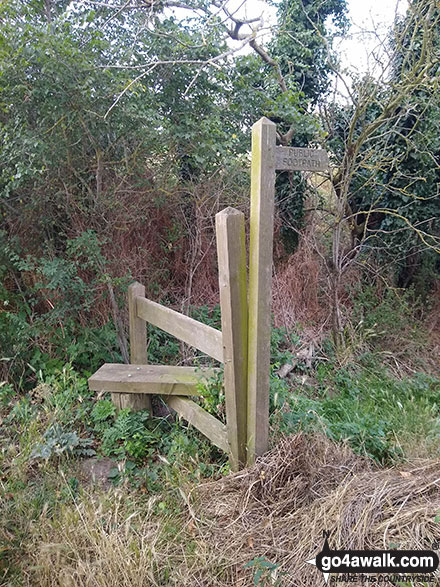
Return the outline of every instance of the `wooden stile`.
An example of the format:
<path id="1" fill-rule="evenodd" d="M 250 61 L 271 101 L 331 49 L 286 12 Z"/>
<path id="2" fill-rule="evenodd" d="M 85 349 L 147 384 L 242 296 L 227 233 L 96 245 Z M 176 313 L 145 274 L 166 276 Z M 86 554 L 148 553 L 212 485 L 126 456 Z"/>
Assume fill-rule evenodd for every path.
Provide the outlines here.
<path id="1" fill-rule="evenodd" d="M 248 373 L 248 425 L 247 443 L 248 449 L 247 462 L 252 465 L 256 455 L 260 455 L 268 450 L 269 413 L 269 385 L 271 322 L 271 296 L 275 178 L 276 125 L 264 117 L 252 126 L 251 200 L 250 229 L 249 280 Z"/>
<path id="2" fill-rule="evenodd" d="M 223 356 L 222 333 L 218 330 L 195 320 L 178 312 L 147 299 L 144 297 L 138 297 L 136 301 L 137 315 L 140 319 L 144 320 L 154 325 L 221 362 L 223 362 Z"/>
<path id="3" fill-rule="evenodd" d="M 328 156 L 324 150 L 276 146 L 276 125 L 266 118 L 262 118 L 252 128 L 251 198 L 249 270 L 249 293 L 247 297 L 247 283 L 244 215 L 236 209 L 228 208 L 216 214 L 216 224 L 222 330 L 218 330 L 145 298 L 145 287 L 135 282 L 129 287 L 128 296 L 130 323 L 130 365 L 105 364 L 89 380 L 90 388 L 97 391 L 110 391 L 117 406 L 135 409 L 151 409 L 149 394 L 160 393 L 168 405 L 210 439 L 212 443 L 229 454 L 232 469 L 236 470 L 247 464 L 252 466 L 256 456 L 268 451 L 269 423 L 269 389 L 271 326 L 271 299 L 275 181 L 275 169 L 323 171 L 328 170 Z M 216 369 L 147 365 L 146 324 L 147 321 L 224 364 L 224 382 L 226 406 L 226 426 L 187 396 L 199 395 L 199 382 L 207 383 L 220 372 Z"/>
<path id="4" fill-rule="evenodd" d="M 246 464 L 247 417 L 247 279 L 244 216 L 242 212 L 232 208 L 227 208 L 216 214 L 216 226 L 222 330 L 224 361 L 224 380 L 227 426 L 230 449 L 230 462 L 232 470 L 237 470 Z"/>

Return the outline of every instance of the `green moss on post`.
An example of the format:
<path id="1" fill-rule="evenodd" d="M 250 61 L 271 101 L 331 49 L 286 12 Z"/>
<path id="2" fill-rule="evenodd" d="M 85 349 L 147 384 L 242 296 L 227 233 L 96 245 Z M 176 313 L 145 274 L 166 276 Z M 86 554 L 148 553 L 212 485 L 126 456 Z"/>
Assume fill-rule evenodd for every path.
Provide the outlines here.
<path id="1" fill-rule="evenodd" d="M 249 268 L 249 307 L 248 330 L 248 403 L 247 432 L 247 462 L 252 465 L 256 455 L 260 455 L 268 450 L 269 417 L 269 381 L 271 325 L 271 295 L 273 252 L 273 237 L 275 172 L 276 125 L 263 116 L 252 128 L 251 200 Z"/>
<path id="2" fill-rule="evenodd" d="M 243 213 L 233 208 L 227 208 L 216 215 L 216 224 L 218 259 L 223 351 L 224 363 L 224 378 L 226 409 L 228 439 L 230 451 L 230 462 L 232 470 L 237 470 L 246 464 L 247 414 L 247 335 L 248 331 L 247 282 L 244 217 Z"/>

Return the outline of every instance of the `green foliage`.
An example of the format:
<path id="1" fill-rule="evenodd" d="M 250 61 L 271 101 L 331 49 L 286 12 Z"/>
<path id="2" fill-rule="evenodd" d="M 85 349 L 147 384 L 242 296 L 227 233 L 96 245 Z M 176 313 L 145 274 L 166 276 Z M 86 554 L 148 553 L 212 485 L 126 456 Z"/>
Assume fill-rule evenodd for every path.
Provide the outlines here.
<path id="1" fill-rule="evenodd" d="M 292 352 L 295 345 L 299 343 L 300 339 L 299 335 L 294 332 L 288 332 L 283 328 L 272 328 L 271 335 L 271 355 L 270 378 L 270 412 L 274 411 L 284 404 L 290 393 L 290 388 L 288 380 L 279 377 L 276 372 L 285 363 L 291 364 L 295 361 Z"/>
<path id="2" fill-rule="evenodd" d="M 155 492 L 160 491 L 161 487 L 160 465 L 150 462 L 147 467 L 138 466 L 135 461 L 125 460 L 118 463 L 118 466 L 111 469 L 108 477 L 112 484 L 116 486 L 125 482 L 129 483 L 132 488 L 142 488 L 146 489 L 150 492 Z"/>
<path id="3" fill-rule="evenodd" d="M 221 311 L 220 306 L 221 305 L 217 304 L 213 307 L 203 306 L 191 306 L 189 314 L 193 318 L 198 321 L 217 329 L 221 329 Z"/>
<path id="4" fill-rule="evenodd" d="M 152 455 L 160 438 L 160 432 L 155 421 L 149 420 L 149 414 L 146 410 L 134 413 L 127 409 L 122 409 L 119 412 L 113 424 L 109 427 L 105 429 L 102 438 L 102 447 L 103 453 L 109 456 L 115 456 L 119 458 L 131 458 L 137 461 L 141 461 L 147 457 Z"/>
<path id="5" fill-rule="evenodd" d="M 346 349 L 366 366 L 378 359 L 373 353 L 382 352 L 382 359 L 388 357 L 391 362 L 395 354 L 401 362 L 410 364 L 417 370 L 428 370 L 431 359 L 429 351 L 429 337 L 424 324 L 431 310 L 431 304 L 425 299 L 417 295 L 415 286 L 404 289 L 389 288 L 379 294 L 376 288 L 366 283 L 361 282 L 353 290 L 353 307 L 350 320 L 345 329 Z"/>
<path id="6" fill-rule="evenodd" d="M 50 426 L 43 435 L 42 442 L 38 443 L 33 449 L 29 458 L 36 459 L 43 459 L 48 460 L 54 456 L 71 456 L 75 455 L 82 456 L 91 456 L 95 455 L 95 450 L 91 448 L 93 443 L 91 439 L 80 438 L 75 431 L 71 432 L 65 431 L 59 424 L 55 423 Z"/>
<path id="7" fill-rule="evenodd" d="M 115 290 L 117 304 L 130 276 L 113 237 L 126 233 L 127 257 L 145 249 L 145 272 L 151 289 L 157 292 L 170 278 L 177 252 L 185 260 L 188 229 L 178 215 L 168 218 L 176 193 L 183 207 L 187 225 L 191 225 L 194 201 L 202 180 L 208 176 L 227 177 L 234 169 L 234 191 L 244 200 L 248 190 L 246 154 L 248 150 L 250 125 L 265 113 L 285 125 L 296 123 L 298 140 L 307 140 L 319 133 L 315 116 L 307 114 L 310 105 L 321 91 L 329 70 L 321 55 L 325 42 L 312 32 L 315 25 L 326 36 L 325 20 L 332 14 L 341 25 L 345 1 L 334 0 L 325 7 L 316 2 L 306 3 L 304 15 L 299 1 L 280 8 L 281 27 L 271 49 L 279 60 L 290 91 L 280 93 L 273 71 L 257 55 L 218 59 L 229 48 L 225 41 L 225 24 L 220 17 L 207 16 L 210 10 L 219 11 L 210 4 L 195 2 L 193 14 L 181 17 L 163 13 L 163 5 L 154 5 L 151 27 L 144 27 L 145 10 L 112 11 L 109 7 L 37 1 L 1 4 L 0 65 L 0 217 L 0 305 L 0 347 L 7 349 L 8 374 L 18 389 L 31 389 L 39 371 L 61 368 L 67 361 L 82 372 L 92 372 L 103 362 L 121 361 L 113 324 L 104 325 L 110 312 L 108 285 Z M 176 340 L 151 327 L 149 352 L 154 363 L 173 362 L 179 353 Z M 143 228 L 151 222 L 151 210 L 165 209 L 158 228 L 157 241 L 164 235 L 160 260 L 143 243 L 144 228 L 136 235 L 135 217 Z M 289 195 L 280 206 L 288 222 L 301 218 L 302 199 Z M 195 311 L 210 324 L 219 324 L 218 311 L 205 308 Z M 301 37 L 301 56 L 288 38 L 298 33 Z M 305 86 L 303 78 L 311 63 L 317 67 Z M 193 64 L 212 59 L 216 67 Z M 155 67 L 143 67 L 151 57 Z M 319 77 L 320 83 L 312 88 L 311 80 Z M 300 182 L 299 193 L 306 187 Z"/>
<path id="8" fill-rule="evenodd" d="M 13 386 L 3 381 L 4 382 L 0 382 L 0 406 L 8 406 L 15 395 L 15 391 L 13 388 Z"/>
<path id="9" fill-rule="evenodd" d="M 379 296 L 375 287 L 361 284 L 355 288 L 353 299 L 354 303 L 353 320 L 362 320 L 367 328 L 377 328 L 381 334 L 394 335 L 402 334 L 406 330 L 408 326 L 413 326 L 412 330 L 415 331 L 417 324 L 417 315 L 420 310 L 411 290 L 401 291 L 403 290 L 387 289 L 382 296 Z"/>
<path id="10" fill-rule="evenodd" d="M 278 5 L 278 29 L 269 45 L 270 54 L 276 59 L 284 79 L 287 91 L 280 92 L 276 78 L 275 70 L 266 66 L 264 81 L 266 101 L 263 107 L 264 114 L 277 123 L 278 133 L 285 134 L 293 124 L 295 130 L 291 145 L 301 147 L 321 139 L 322 133 L 319 122 L 315 116 L 308 114 L 315 104 L 327 93 L 329 86 L 329 77 L 337 59 L 332 50 L 333 37 L 343 33 L 347 26 L 346 12 L 347 8 L 345 0 L 334 0 L 322 2 L 314 0 L 302 1 L 283 0 Z M 276 185 L 276 199 L 282 223 L 280 233 L 288 254 L 294 251 L 298 243 L 298 230 L 303 227 L 304 215 L 304 200 L 314 191 L 300 173 L 282 172 L 277 174 Z M 333 27 L 329 26 L 331 19 Z"/>
<path id="11" fill-rule="evenodd" d="M 18 399 L 10 386 L 1 386 L 7 390 L 5 403 L 0 404 L 1 415 L 4 426 L 2 430 L 10 439 L 11 446 L 17 445 L 16 467 L 22 467 L 33 461 L 43 461 L 41 466 L 48 467 L 53 463 L 60 466 L 68 461 L 64 457 L 108 456 L 115 459 L 115 466 L 110 476 L 114 484 L 125 482 L 149 492 L 161 491 L 165 480 L 179 487 L 182 475 L 193 480 L 218 476 L 228 471 L 226 456 L 213 446 L 193 428 L 182 421 L 158 418 L 150 418 L 148 412 L 131 412 L 127 409 L 116 412 L 115 405 L 107 398 L 96 401 L 95 394 L 88 390 L 87 379 L 76 372 L 69 364 L 60 369 L 54 369 L 51 373 L 38 375 L 39 383 L 23 397 Z M 10 453 L 9 448 L 7 452 L 0 452 L 0 475 L 3 458 L 9 463 Z M 66 500 L 71 494 L 70 488 L 65 490 Z"/>
<path id="12" fill-rule="evenodd" d="M 271 562 L 264 557 L 256 557 L 244 565 L 244 568 L 250 568 L 253 572 L 253 581 L 255 587 L 267 585 L 274 585 L 276 586 L 281 584 L 280 577 L 285 574 L 277 571 L 281 564 L 276 564 Z"/>
<path id="13" fill-rule="evenodd" d="M 319 383 L 318 394 L 309 392 L 303 388 L 302 392 L 283 393 L 272 415 L 272 420 L 285 435 L 300 429 L 324 432 L 335 441 L 347 440 L 356 452 L 366 455 L 383 464 L 400 460 L 406 454 L 410 454 L 416 446 L 428 447 L 431 454 L 440 453 L 440 414 L 439 410 L 440 384 L 437 379 L 422 375 L 401 381 L 394 379 L 382 368 L 375 367 L 374 371 L 357 367 L 336 370 L 333 365 L 321 365 L 316 374 Z"/>
<path id="14" fill-rule="evenodd" d="M 120 410 L 116 417 L 112 416 L 114 406 L 107 400 L 102 400 L 94 406 L 91 416 L 94 426 L 94 430 L 101 440 L 100 449 L 104 455 L 115 457 L 119 461 L 117 466 L 111 471 L 110 478 L 115 485 L 127 480 L 133 487 L 145 487 L 150 493 L 160 490 L 165 479 L 178 486 L 183 467 L 187 477 L 195 480 L 208 477 L 213 477 L 227 471 L 228 467 L 225 463 L 226 457 L 211 445 L 209 441 L 203 437 L 195 430 L 180 421 L 173 422 L 149 417 L 148 412 L 144 411 L 134 413 L 126 409 Z"/>
<path id="15" fill-rule="evenodd" d="M 440 112 L 436 86 L 438 77 L 437 55 L 440 44 L 438 30 L 440 11 L 434 1 L 419 2 L 411 2 L 405 17 L 391 30 L 389 40 L 394 52 L 390 63 L 393 73 L 378 80 L 368 74 L 353 83 L 353 103 L 348 106 L 334 105 L 331 119 L 329 145 L 335 156 L 343 175 L 347 173 L 345 187 L 335 186 L 340 195 L 345 189 L 348 193 L 347 212 L 355 245 L 361 245 L 362 258 L 374 257 L 387 273 L 392 272 L 398 287 L 407 287 L 418 282 L 417 277 L 427 264 L 432 267 L 428 275 L 426 271 L 422 287 L 419 279 L 419 295 L 431 287 L 440 268 L 438 255 L 440 239 L 438 221 L 440 214 L 438 154 L 440 150 L 438 131 Z"/>
<path id="16" fill-rule="evenodd" d="M 149 324 L 148 331 L 148 353 L 149 361 L 154 364 L 174 364 L 179 355 L 180 348 L 178 339 L 158 328 Z"/>
<path id="17" fill-rule="evenodd" d="M 36 412 L 35 406 L 31 402 L 29 398 L 25 397 L 16 402 L 12 408 L 8 416 L 8 421 L 14 421 L 22 425 L 25 425 L 30 423 L 34 417 Z"/>
<path id="18" fill-rule="evenodd" d="M 0 437 L 0 465 L 2 512 L 1 532 L 5 528 L 14 534 L 0 560 L 22 556 L 23 542 L 29 534 L 29 524 L 47 518 L 48 525 L 59 519 L 60 508 L 82 497 L 82 480 L 77 477 L 69 457 L 90 455 L 93 447 L 98 455 L 109 455 L 117 460 L 109 478 L 115 485 L 124 484 L 123 499 L 130 503 L 130 515 L 146 507 L 156 515 L 170 517 L 170 536 L 176 536 L 176 518 L 183 508 L 182 496 L 188 484 L 229 473 L 226 457 L 190 426 L 179 420 L 150 418 L 146 412 L 133 413 L 123 409 L 116 416 L 114 406 L 108 398 L 98 400 L 88 391 L 86 378 L 67 365 L 50 373 L 38 373 L 39 384 L 20 400 L 8 389 L 7 400 L 0 407 L 3 425 Z M 409 454 L 414 445 L 423 443 L 423 454 L 440 454 L 440 381 L 432 377 L 420 375 L 398 381 L 376 364 L 373 369 L 351 366 L 341 369 L 330 362 L 320 363 L 313 372 L 313 385 L 300 385 L 278 377 L 274 367 L 291 358 L 289 353 L 298 341 L 297 335 L 289 337 L 281 330 L 276 330 L 272 338 L 271 424 L 286 435 L 299 430 L 322 431 L 335 441 L 347 441 L 358 453 L 368 455 L 381 463 L 395 463 Z M 256 557 L 244 566 L 252 573 L 255 586 L 282 584 L 283 576 L 278 564 L 261 557 Z M 105 501 L 101 492 L 96 503 L 100 523 Z M 87 488 L 85 498 L 90 501 L 91 489 Z"/>
<path id="19" fill-rule="evenodd" d="M 203 384 L 199 383 L 196 390 L 201 394 L 199 400 L 203 408 L 208 412 L 221 420 L 225 423 L 226 417 L 225 399 L 223 381 L 223 372 L 219 372 L 212 378 Z"/>
<path id="20" fill-rule="evenodd" d="M 289 332 L 284 328 L 272 328 L 271 335 L 271 364 L 274 369 L 278 368 L 283 364 L 293 361 L 292 350 L 300 341 L 300 336 L 295 332 Z"/>
<path id="21" fill-rule="evenodd" d="M 300 338 L 295 332 L 288 332 L 283 328 L 273 328 L 271 334 L 270 400 L 271 409 L 275 409 L 278 406 L 282 405 L 286 397 L 289 393 L 289 388 L 288 381 L 277 376 L 276 372 L 282 365 L 293 361 L 292 349 L 299 342 Z M 205 384 L 199 384 L 198 389 L 200 396 L 198 399 L 204 409 L 221 420 L 226 424 L 226 412 L 224 391 L 223 384 L 223 372 L 220 371 L 216 376 L 211 379 Z M 219 327 L 219 324 L 213 323 L 214 327 Z"/>
<path id="22" fill-rule="evenodd" d="M 39 408 L 64 427 L 69 427 L 73 425 L 78 428 L 82 428 L 89 417 L 90 411 L 93 405 L 94 394 L 88 388 L 87 379 L 83 376 L 77 373 L 72 366 L 68 364 L 61 369 L 55 369 L 49 373 L 39 373 L 40 383 L 32 392 L 36 399 L 40 400 Z"/>
<path id="23" fill-rule="evenodd" d="M 116 408 L 112 401 L 107 399 L 102 400 L 98 400 L 95 404 L 91 412 L 91 417 L 94 425 L 94 429 L 98 432 L 104 432 L 106 428 L 110 426 L 110 419 L 114 418 L 116 414 Z"/>
<path id="24" fill-rule="evenodd" d="M 71 361 L 77 369 L 93 371 L 104 361 L 120 361 L 113 325 L 102 326 L 109 314 L 108 285 L 115 290 L 117 303 L 129 276 L 118 271 L 118 259 L 111 259 L 110 240 L 102 235 L 105 230 L 111 237 L 131 228 L 129 216 L 151 220 L 149 210 L 171 205 L 168 196 L 179 182 L 191 184 L 203 176 L 223 170 L 229 163 L 237 169 L 236 154 L 248 150 L 238 110 L 227 108 L 233 94 L 227 69 L 201 70 L 193 85 L 194 64 L 154 66 L 134 84 L 132 63 L 141 63 L 150 55 L 165 62 L 214 58 L 225 49 L 220 27 L 214 26 L 208 36 L 197 25 L 171 17 L 153 19 L 160 34 L 143 25 L 143 10 L 120 12 L 115 19 L 112 11 L 67 3 L 9 2 L 1 5 L 0 128 L 0 215 L 0 305 L 0 346 L 7 350 L 9 374 L 19 388 L 33 386 L 35 373 Z M 178 349 L 154 333 L 151 351 L 159 362 L 167 362 Z M 167 280 L 161 259 L 153 269 L 160 275 L 159 285 Z M 141 195 L 143 210 L 132 201 L 132 193 Z M 172 231 L 182 240 L 182 221 Z M 169 230 L 168 218 L 162 220 L 164 234 Z M 127 64 L 127 69 L 111 67 L 114 63 Z M 126 89 L 124 94 L 112 110 L 118 95 Z"/>
<path id="25" fill-rule="evenodd" d="M 14 121 L 2 126 L 5 166 L 0 179 L 9 202 L 20 203 L 18 192 L 25 190 L 22 206 L 25 210 L 34 205 L 35 196 L 26 189 L 33 182 L 50 186 L 47 195 L 38 194 L 48 205 L 45 216 L 39 220 L 40 226 L 52 231 L 50 223 L 54 215 L 58 222 L 62 221 L 63 211 L 56 203 L 55 194 L 68 190 L 79 205 L 88 209 L 96 209 L 96 191 L 91 180 L 98 159 L 115 162 L 105 169 L 106 174 L 121 171 L 130 160 L 140 172 L 143 161 L 136 153 L 143 152 L 160 159 L 167 155 L 174 163 L 175 178 L 186 174 L 185 180 L 196 176 L 232 154 L 231 134 L 237 130 L 237 116 L 230 116 L 227 104 L 230 93 L 226 62 L 223 69 L 200 70 L 196 84 L 190 85 L 195 73 L 192 64 L 164 65 L 146 70 L 136 83 L 130 69 L 134 63 L 142 64 L 149 54 L 167 62 L 216 58 L 225 48 L 220 27 L 212 26 L 208 37 L 200 28 L 203 23 L 179 21 L 174 17 L 154 19 L 155 30 L 142 26 L 143 11 L 121 11 L 117 18 L 105 18 L 113 13 L 109 10 L 94 11 L 90 5 L 58 11 L 48 27 L 37 17 L 35 11 L 19 3 L 16 8 L 3 11 L 4 25 L 2 33 L 3 66 L 0 87 L 3 109 Z M 124 96 L 113 109 L 116 98 L 125 89 Z M 61 169 L 64 173 L 64 186 L 57 176 Z M 122 66 L 112 68 L 114 62 Z"/>
<path id="26" fill-rule="evenodd" d="M 91 318 L 97 298 L 103 296 L 103 286 L 110 278 L 106 271 L 106 264 L 101 251 L 104 241 L 89 229 L 77 237 L 66 241 L 66 251 L 64 257 L 56 256 L 37 257 L 29 255 L 23 258 L 6 239 L 6 235 L 0 232 L 0 243 L 4 246 L 0 253 L 0 274 L 5 278 L 12 274 L 19 275 L 18 279 L 26 283 L 26 275 L 34 276 L 33 284 L 22 288 L 17 292 L 10 292 L 5 288 L 0 287 L 0 300 L 5 310 L 0 313 L 0 345 L 8 351 L 8 368 L 18 387 L 27 387 L 29 381 L 34 382 L 34 374 L 42 370 L 61 368 L 68 361 L 80 369 L 91 373 L 104 362 L 115 362 L 120 360 L 114 326 L 110 323 L 103 327 L 91 324 L 87 326 L 78 322 L 78 315 Z M 125 286 L 128 280 L 111 280 L 114 287 Z M 88 279 L 84 278 L 84 272 L 88 272 Z"/>
<path id="27" fill-rule="evenodd" d="M 328 52 L 331 48 L 332 38 L 346 29 L 348 23 L 346 16 L 347 5 L 345 0 L 331 0 L 324 3 L 313 0 L 302 1 L 282 0 L 278 5 L 278 13 L 279 31 L 271 43 L 271 48 L 278 57 L 281 69 L 286 76 L 290 86 L 300 88 L 305 98 L 314 105 L 320 96 L 328 90 L 328 77 L 331 70 Z M 331 20 L 334 32 L 330 33 L 330 22 Z"/>

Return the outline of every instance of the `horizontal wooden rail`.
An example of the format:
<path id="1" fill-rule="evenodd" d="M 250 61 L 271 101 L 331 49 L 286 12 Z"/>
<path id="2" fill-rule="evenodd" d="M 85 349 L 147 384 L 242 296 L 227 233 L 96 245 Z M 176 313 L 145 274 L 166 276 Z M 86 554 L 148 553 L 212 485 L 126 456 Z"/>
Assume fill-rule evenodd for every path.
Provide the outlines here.
<path id="1" fill-rule="evenodd" d="M 228 454 L 230 450 L 228 440 L 227 430 L 226 426 L 196 403 L 188 398 L 176 396 L 170 396 L 172 397 L 164 398 L 169 407 L 173 409 L 181 416 L 190 423 L 209 439 L 213 444 Z"/>
<path id="2" fill-rule="evenodd" d="M 223 362 L 223 350 L 222 335 L 221 331 L 199 322 L 189 317 L 162 305 L 142 297 L 137 297 L 136 300 L 137 313 L 138 317 L 154 325 L 221 362 Z"/>
<path id="3" fill-rule="evenodd" d="M 90 390 L 107 392 L 152 394 L 197 396 L 201 394 L 197 388 L 200 383 L 206 383 L 219 373 L 220 369 L 199 369 L 191 367 L 182 367 L 158 365 L 136 365 L 114 364 L 105 364 L 88 379 Z"/>

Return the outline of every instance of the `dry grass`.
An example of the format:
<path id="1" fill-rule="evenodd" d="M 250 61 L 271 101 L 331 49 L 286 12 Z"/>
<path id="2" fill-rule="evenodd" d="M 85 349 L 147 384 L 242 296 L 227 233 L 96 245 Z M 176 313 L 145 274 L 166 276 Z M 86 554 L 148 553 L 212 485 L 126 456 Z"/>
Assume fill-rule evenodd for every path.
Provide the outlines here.
<path id="1" fill-rule="evenodd" d="M 279 264 L 276 269 L 273 286 L 273 309 L 275 326 L 284 327 L 289 330 L 295 328 L 298 322 L 307 323 L 313 321 L 321 325 L 328 316 L 328 307 L 324 299 L 320 299 L 323 277 L 319 259 L 314 253 L 306 240 L 302 240 L 296 252 L 289 257 L 285 262 Z"/>
<path id="2" fill-rule="evenodd" d="M 167 585 L 210 586 L 253 586 L 252 569 L 243 568 L 246 563 L 262 556 L 279 566 L 277 583 L 273 578 L 258 585 L 314 586 L 323 584 L 319 572 L 305 563 L 322 548 L 322 530 L 332 530 L 330 545 L 334 548 L 387 548 L 398 545 L 403 548 L 425 548 L 440 539 L 440 526 L 434 519 L 440 508 L 440 461 L 422 462 L 400 469 L 381 470 L 372 465 L 370 461 L 354 455 L 346 446 L 336 446 L 324 438 L 296 435 L 283 441 L 250 469 L 186 491 L 174 491 L 174 504 L 161 511 L 157 506 L 160 498 L 145 498 L 143 503 L 128 497 L 124 491 L 83 495 L 75 504 L 63 505 L 53 519 L 41 517 L 33 527 L 25 555 L 27 560 L 25 574 L 27 585 L 56 586 L 163 586 Z"/>
<path id="3" fill-rule="evenodd" d="M 73 587 L 84 586 L 116 586 L 121 587 L 177 584 L 172 578 L 172 565 L 187 567 L 185 550 L 192 536 L 185 536 L 185 526 L 177 529 L 166 514 L 156 515 L 155 499 L 150 500 L 146 508 L 141 506 L 136 510 L 130 507 L 121 492 L 86 494 L 73 505 L 62 506 L 53 519 L 41 517 L 34 529 L 32 539 L 28 544 L 27 553 L 28 563 L 24 569 L 26 585 Z"/>
<path id="4" fill-rule="evenodd" d="M 333 531 L 330 542 L 331 548 L 388 548 L 392 545 L 410 549 L 425 548 L 440 539 L 440 525 L 434 521 L 440 507 L 440 461 L 425 462 L 403 469 L 380 470 L 372 467 L 367 460 L 357 457 L 346 447 L 337 447 L 322 437 L 311 439 L 300 434 L 284 441 L 249 470 L 200 488 L 198 512 L 211 522 L 209 534 L 204 537 L 229 560 L 229 580 L 216 585 L 251 584 L 242 569 L 245 563 L 257 557 L 265 556 L 270 562 L 279 564 L 279 584 L 309 587 L 319 585 L 323 582 L 319 572 L 305 563 L 321 549 L 323 542 L 323 530 Z M 199 584 L 212 584 L 202 574 Z"/>

